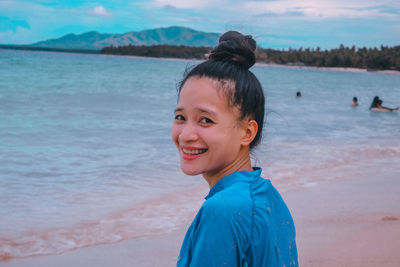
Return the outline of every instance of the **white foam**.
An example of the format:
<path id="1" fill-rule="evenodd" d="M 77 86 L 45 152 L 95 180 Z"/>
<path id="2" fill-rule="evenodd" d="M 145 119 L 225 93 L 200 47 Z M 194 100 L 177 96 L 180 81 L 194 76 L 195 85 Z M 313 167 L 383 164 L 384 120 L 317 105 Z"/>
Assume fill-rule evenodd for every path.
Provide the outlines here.
<path id="1" fill-rule="evenodd" d="M 134 206 L 127 210 L 109 216 L 98 221 L 88 222 L 68 228 L 53 229 L 42 232 L 37 232 L 27 233 L 21 236 L 11 239 L 6 239 L 0 238 L 0 255 L 7 255 L 12 258 L 19 258 L 31 256 L 48 255 L 58 254 L 75 249 L 103 244 L 115 243 L 123 240 L 147 236 L 158 235 L 168 233 L 173 231 L 186 222 L 187 219 L 192 217 L 202 203 L 204 191 L 197 189 L 193 189 L 185 192 L 177 192 L 165 195 L 160 198 L 154 199 Z"/>

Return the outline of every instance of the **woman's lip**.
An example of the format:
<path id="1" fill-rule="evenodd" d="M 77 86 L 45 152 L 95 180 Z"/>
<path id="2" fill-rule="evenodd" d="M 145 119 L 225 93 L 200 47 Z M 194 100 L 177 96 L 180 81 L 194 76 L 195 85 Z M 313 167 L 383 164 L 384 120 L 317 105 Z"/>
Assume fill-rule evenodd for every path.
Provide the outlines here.
<path id="1" fill-rule="evenodd" d="M 181 146 L 182 158 L 185 160 L 194 160 L 198 158 L 203 155 L 206 151 L 202 153 L 198 154 L 188 154 L 183 151 L 184 150 L 203 150 L 204 148 L 195 147 L 185 146 Z"/>
<path id="2" fill-rule="evenodd" d="M 200 157 L 202 154 L 198 154 L 194 155 L 190 154 L 187 154 L 182 151 L 182 158 L 185 160 L 190 160 L 188 161 L 193 160 L 194 160 Z"/>
<path id="3" fill-rule="evenodd" d="M 183 149 L 188 150 L 198 150 L 207 149 L 205 148 L 198 147 L 184 146 L 179 146 Z"/>

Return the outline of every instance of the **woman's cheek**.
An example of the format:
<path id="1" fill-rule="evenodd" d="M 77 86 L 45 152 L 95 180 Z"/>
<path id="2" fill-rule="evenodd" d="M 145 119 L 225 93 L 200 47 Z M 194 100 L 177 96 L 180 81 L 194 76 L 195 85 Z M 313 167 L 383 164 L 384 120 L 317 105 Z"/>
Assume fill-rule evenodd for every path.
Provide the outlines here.
<path id="1" fill-rule="evenodd" d="M 181 127 L 177 124 L 174 122 L 172 126 L 171 133 L 171 137 L 174 143 L 178 146 L 178 142 L 180 129 Z"/>

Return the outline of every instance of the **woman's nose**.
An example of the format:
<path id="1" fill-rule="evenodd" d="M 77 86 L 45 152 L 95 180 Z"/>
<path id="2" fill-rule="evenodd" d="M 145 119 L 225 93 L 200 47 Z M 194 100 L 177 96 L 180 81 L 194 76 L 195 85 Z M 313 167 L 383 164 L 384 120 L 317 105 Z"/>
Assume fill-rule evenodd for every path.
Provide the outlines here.
<path id="1" fill-rule="evenodd" d="M 191 124 L 192 123 L 188 123 L 184 125 L 181 132 L 179 136 L 180 141 L 184 142 L 188 142 L 197 140 L 198 136 L 195 125 Z"/>

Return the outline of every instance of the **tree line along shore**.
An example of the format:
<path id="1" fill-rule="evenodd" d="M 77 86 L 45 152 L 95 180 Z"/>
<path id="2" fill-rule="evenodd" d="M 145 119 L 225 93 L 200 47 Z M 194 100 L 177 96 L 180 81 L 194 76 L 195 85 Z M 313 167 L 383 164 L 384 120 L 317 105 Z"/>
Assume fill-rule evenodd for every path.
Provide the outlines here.
<path id="1" fill-rule="evenodd" d="M 53 48 L 43 47 L 28 45 L 0 45 L 0 49 L 22 50 L 33 51 L 42 51 L 57 52 L 74 53 L 93 54 L 100 54 L 101 52 L 100 50 L 84 49 L 77 49 L 57 48 Z"/>
<path id="2" fill-rule="evenodd" d="M 256 58 L 258 63 L 279 64 L 301 66 L 326 67 L 357 68 L 371 70 L 393 70 L 400 71 L 400 46 L 389 47 L 387 46 L 382 46 L 378 48 L 367 48 L 346 47 L 340 44 L 340 47 L 328 50 L 322 50 L 318 47 L 315 49 L 304 48 L 286 50 L 266 49 L 258 47 L 256 51 Z M 38 51 L 70 52 L 81 53 L 121 55 L 166 58 L 191 59 L 205 59 L 207 54 L 211 51 L 212 47 L 201 47 L 166 45 L 138 46 L 129 45 L 116 47 L 112 46 L 105 47 L 100 50 L 71 49 L 48 48 L 23 45 L 0 45 L 0 48 L 7 49 L 12 49 Z"/>
<path id="3" fill-rule="evenodd" d="M 400 71 L 400 46 L 391 47 L 383 46 L 379 48 L 365 48 L 347 47 L 340 45 L 341 47 L 329 50 L 322 50 L 318 47 L 315 49 L 304 48 L 284 50 L 265 49 L 258 47 L 256 51 L 256 56 L 257 62 L 265 63 L 280 64 L 303 66 L 330 67 L 359 68 L 373 70 L 395 70 Z M 160 57 L 190 59 L 204 59 L 212 48 L 210 47 L 196 47 L 167 45 L 137 46 L 129 45 L 116 47 L 111 46 L 105 47 L 101 50 L 102 54 L 139 56 L 148 57 Z"/>

